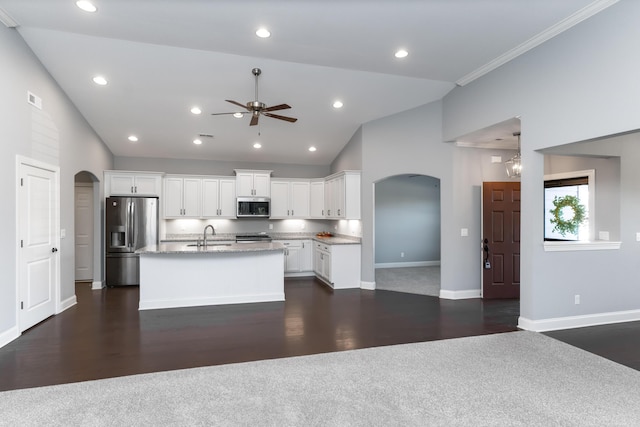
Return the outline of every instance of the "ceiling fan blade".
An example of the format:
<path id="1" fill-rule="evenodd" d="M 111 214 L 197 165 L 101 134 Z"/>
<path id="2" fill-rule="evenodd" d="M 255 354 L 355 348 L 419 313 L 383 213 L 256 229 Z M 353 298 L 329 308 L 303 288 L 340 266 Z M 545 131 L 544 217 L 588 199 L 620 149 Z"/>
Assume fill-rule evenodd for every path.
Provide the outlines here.
<path id="1" fill-rule="evenodd" d="M 297 121 L 297 118 L 288 117 L 274 114 L 270 113 L 264 113 L 264 115 L 269 117 L 287 121 L 293 123 Z"/>
<path id="2" fill-rule="evenodd" d="M 226 112 L 224 113 L 211 113 L 211 115 L 225 115 L 242 114 L 248 114 L 245 112 Z"/>
<path id="3" fill-rule="evenodd" d="M 268 107 L 263 109 L 262 111 L 265 112 L 274 111 L 279 110 L 288 109 L 292 108 L 289 105 L 285 104 L 279 104 L 279 105 Z"/>
<path id="4" fill-rule="evenodd" d="M 228 102 L 241 107 L 247 110 L 249 110 L 249 108 L 247 106 L 240 103 L 236 101 L 232 100 L 225 100 Z"/>
<path id="5" fill-rule="evenodd" d="M 254 114 L 256 113 L 252 114 L 252 117 L 250 122 L 250 126 L 254 126 L 258 124 L 259 114 Z"/>

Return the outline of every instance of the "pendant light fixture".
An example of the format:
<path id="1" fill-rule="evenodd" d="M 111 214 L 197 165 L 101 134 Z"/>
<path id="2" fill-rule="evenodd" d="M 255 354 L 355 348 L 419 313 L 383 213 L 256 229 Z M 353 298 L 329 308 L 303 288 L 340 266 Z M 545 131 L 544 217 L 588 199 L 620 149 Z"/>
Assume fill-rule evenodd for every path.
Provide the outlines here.
<path id="1" fill-rule="evenodd" d="M 518 150 L 516 155 L 509 160 L 505 162 L 506 170 L 508 177 L 513 178 L 519 178 L 521 175 L 521 171 L 522 167 L 521 163 L 520 142 L 520 132 L 516 132 L 512 135 L 517 136 L 518 142 Z"/>

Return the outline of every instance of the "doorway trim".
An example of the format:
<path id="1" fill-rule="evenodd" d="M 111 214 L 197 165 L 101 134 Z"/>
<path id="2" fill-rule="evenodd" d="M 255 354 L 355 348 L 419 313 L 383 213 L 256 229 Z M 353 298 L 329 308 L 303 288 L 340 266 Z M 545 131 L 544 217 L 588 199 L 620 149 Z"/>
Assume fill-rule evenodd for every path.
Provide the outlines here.
<path id="1" fill-rule="evenodd" d="M 24 166 L 42 169 L 54 173 L 54 189 L 56 201 L 56 206 L 54 210 L 55 238 L 54 236 L 55 247 L 60 247 L 60 167 L 20 155 L 16 155 L 16 165 L 15 172 L 16 176 L 15 187 L 15 219 L 16 255 L 15 264 L 16 302 L 15 323 L 17 328 L 18 336 L 22 334 L 22 330 L 20 322 L 20 287 L 21 285 L 19 277 L 22 258 L 22 253 L 18 249 L 20 246 L 20 220 L 21 216 L 20 207 L 20 178 Z M 55 257 L 56 269 L 56 274 L 54 282 L 54 315 L 63 311 L 60 299 L 60 291 L 61 273 L 60 256 Z"/>

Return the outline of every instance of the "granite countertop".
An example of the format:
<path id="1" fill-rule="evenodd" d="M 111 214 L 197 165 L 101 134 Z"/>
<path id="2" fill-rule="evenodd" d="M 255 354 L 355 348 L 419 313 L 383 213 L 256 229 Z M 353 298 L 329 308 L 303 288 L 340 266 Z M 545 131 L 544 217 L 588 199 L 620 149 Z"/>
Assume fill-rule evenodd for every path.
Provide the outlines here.
<path id="1" fill-rule="evenodd" d="M 141 254 L 175 254 L 214 253 L 240 253 L 251 252 L 274 251 L 283 251 L 285 246 L 280 243 L 274 242 L 240 243 L 220 244 L 209 244 L 205 247 L 186 244 L 183 242 L 171 242 L 167 243 L 161 243 L 157 245 L 151 245 L 137 250 L 136 253 Z"/>
<path id="2" fill-rule="evenodd" d="M 316 233 L 286 232 L 259 232 L 271 236 L 273 240 L 311 240 L 324 243 L 330 245 L 361 244 L 361 238 L 350 236 L 338 235 L 331 237 L 317 237 Z M 161 240 L 161 243 L 180 242 L 195 242 L 199 239 L 202 239 L 202 233 L 197 234 L 169 234 Z M 212 242 L 235 242 L 236 233 L 220 233 L 212 236 L 208 234 L 207 241 Z"/>

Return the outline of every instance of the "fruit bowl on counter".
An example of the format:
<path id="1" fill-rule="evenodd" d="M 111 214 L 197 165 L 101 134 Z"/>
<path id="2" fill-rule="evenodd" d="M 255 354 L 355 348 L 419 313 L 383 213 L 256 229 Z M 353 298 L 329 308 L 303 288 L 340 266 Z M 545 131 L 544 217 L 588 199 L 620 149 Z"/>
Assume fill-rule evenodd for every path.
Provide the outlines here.
<path id="1" fill-rule="evenodd" d="M 333 234 L 330 232 L 320 232 L 316 234 L 316 237 L 322 238 L 326 238 L 333 237 Z"/>

